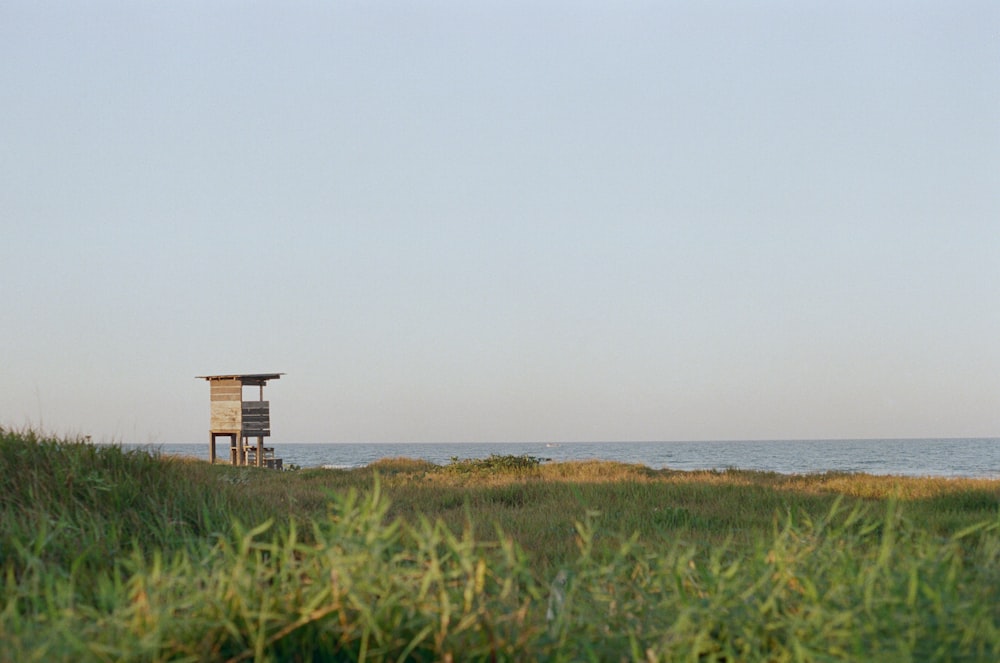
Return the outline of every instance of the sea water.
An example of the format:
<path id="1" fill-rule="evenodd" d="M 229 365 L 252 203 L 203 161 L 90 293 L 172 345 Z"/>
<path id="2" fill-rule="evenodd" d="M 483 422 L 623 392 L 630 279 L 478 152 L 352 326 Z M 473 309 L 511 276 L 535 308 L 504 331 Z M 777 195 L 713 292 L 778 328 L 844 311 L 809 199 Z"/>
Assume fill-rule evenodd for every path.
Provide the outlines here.
<path id="1" fill-rule="evenodd" d="M 380 459 L 402 457 L 424 460 L 443 465 L 454 459 L 486 458 L 492 454 L 530 455 L 547 462 L 601 460 L 640 464 L 655 469 L 695 470 L 732 468 L 794 474 L 834 471 L 884 475 L 1000 478 L 1000 438 L 948 438 L 939 439 L 785 440 L 672 442 L 460 443 L 287 443 L 269 439 L 267 443 L 286 466 L 340 468 L 362 467 Z M 208 441 L 202 443 L 143 445 L 160 453 L 185 455 L 208 460 Z M 218 455 L 228 459 L 228 451 L 220 442 Z"/>

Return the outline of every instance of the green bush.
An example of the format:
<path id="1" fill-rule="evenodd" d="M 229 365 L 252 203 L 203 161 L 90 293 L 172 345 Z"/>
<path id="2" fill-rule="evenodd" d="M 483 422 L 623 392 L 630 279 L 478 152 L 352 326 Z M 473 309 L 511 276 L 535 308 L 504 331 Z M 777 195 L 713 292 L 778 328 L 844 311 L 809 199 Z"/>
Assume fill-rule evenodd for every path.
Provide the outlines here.
<path id="1" fill-rule="evenodd" d="M 542 459 L 529 455 L 509 455 L 492 454 L 488 457 L 483 459 L 461 459 L 452 456 L 450 463 L 443 468 L 449 472 L 462 474 L 471 473 L 502 473 L 521 472 L 534 469 L 541 464 Z"/>

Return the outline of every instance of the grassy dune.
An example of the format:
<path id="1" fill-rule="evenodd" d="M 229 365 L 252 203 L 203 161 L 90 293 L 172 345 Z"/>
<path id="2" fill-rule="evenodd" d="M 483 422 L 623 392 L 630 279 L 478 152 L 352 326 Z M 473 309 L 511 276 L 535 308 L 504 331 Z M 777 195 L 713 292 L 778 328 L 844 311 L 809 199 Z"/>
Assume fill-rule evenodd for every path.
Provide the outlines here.
<path id="1" fill-rule="evenodd" d="M 832 474 L 793 476 L 754 472 L 674 472 L 603 462 L 542 464 L 528 457 L 501 457 L 439 466 L 409 459 L 387 459 L 358 470 L 273 471 L 222 466 L 0 429 L 0 661 L 240 660 L 577 660 L 708 661 L 1000 660 L 1000 482 Z"/>

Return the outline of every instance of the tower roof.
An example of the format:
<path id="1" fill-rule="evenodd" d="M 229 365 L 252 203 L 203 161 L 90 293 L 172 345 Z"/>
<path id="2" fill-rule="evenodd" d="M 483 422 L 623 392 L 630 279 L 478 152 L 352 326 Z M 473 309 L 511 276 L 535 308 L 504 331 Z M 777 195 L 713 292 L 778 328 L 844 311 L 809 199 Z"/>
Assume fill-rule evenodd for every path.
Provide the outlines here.
<path id="1" fill-rule="evenodd" d="M 285 373 L 259 373 L 257 374 L 232 374 L 205 376 L 196 376 L 197 379 L 204 379 L 208 381 L 225 380 L 239 380 L 243 386 L 264 386 L 270 380 L 275 380 L 280 378 Z"/>

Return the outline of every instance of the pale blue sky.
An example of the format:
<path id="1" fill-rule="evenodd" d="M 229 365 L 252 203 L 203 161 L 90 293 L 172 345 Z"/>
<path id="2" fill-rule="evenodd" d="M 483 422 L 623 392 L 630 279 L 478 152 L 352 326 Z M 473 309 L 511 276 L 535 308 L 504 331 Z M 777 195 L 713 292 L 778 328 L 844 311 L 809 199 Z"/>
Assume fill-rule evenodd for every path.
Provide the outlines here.
<path id="1" fill-rule="evenodd" d="M 1000 3 L 983 2 L 44 2 L 0 2 L 0 423 L 128 442 L 204 441 L 208 433 L 208 387 L 193 376 L 237 372 L 287 372 L 269 387 L 275 441 L 580 441 L 1000 435 Z"/>

